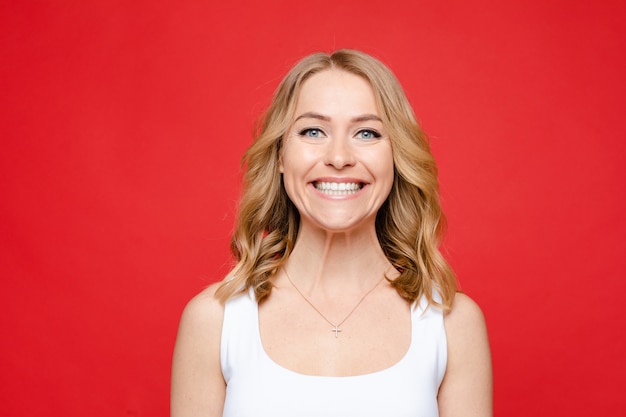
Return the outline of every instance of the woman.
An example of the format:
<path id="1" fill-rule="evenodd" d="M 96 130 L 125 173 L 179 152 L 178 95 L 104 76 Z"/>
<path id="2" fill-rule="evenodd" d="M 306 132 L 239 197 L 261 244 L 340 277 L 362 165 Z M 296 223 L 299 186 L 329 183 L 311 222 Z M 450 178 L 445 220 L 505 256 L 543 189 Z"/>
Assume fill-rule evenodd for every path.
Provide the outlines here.
<path id="1" fill-rule="evenodd" d="M 439 205 L 436 165 L 399 83 L 385 65 L 360 51 L 340 50 L 330 55 L 316 53 L 301 60 L 282 81 L 245 157 L 244 189 L 232 249 L 238 263 L 224 281 L 213 285 L 191 300 L 183 312 L 173 362 L 171 416 L 175 416 L 491 416 L 491 367 L 488 341 L 483 316 L 476 304 L 463 294 L 457 293 L 453 273 L 437 249 L 445 220 Z"/>

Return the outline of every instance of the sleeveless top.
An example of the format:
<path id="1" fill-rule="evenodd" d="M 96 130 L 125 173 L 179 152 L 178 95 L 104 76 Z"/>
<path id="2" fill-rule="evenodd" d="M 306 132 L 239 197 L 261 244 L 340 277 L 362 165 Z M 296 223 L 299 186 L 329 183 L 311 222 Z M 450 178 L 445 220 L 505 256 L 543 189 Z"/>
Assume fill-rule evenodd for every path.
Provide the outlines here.
<path id="1" fill-rule="evenodd" d="M 279 365 L 268 356 L 262 345 L 259 328 L 258 306 L 253 294 L 249 292 L 228 300 L 225 307 L 221 344 L 221 369 L 227 385 L 223 417 L 369 417 L 438 417 L 437 394 L 445 371 L 447 359 L 447 345 L 441 309 L 428 305 L 424 297 L 415 303 L 411 311 L 412 336 L 408 351 L 400 361 L 384 370 L 357 376 L 310 376 L 291 371 Z"/>

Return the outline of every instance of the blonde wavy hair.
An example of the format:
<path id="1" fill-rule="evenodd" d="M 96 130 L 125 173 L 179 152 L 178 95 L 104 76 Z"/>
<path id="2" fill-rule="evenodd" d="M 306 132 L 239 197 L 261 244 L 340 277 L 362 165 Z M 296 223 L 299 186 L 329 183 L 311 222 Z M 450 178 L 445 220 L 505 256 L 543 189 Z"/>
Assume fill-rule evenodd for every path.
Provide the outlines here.
<path id="1" fill-rule="evenodd" d="M 231 244 L 231 250 L 237 262 L 218 289 L 216 295 L 223 303 L 229 298 L 252 287 L 259 303 L 268 297 L 272 289 L 271 277 L 275 275 L 288 258 L 298 235 L 300 218 L 297 210 L 286 194 L 279 169 L 279 157 L 284 138 L 294 119 L 296 102 L 303 83 L 314 74 L 328 69 L 339 69 L 362 77 L 372 85 L 381 118 L 391 140 L 394 163 L 394 182 L 389 196 L 377 214 L 376 223 L 377 236 L 386 256 L 400 274 L 390 282 L 400 295 L 411 303 L 424 295 L 430 304 L 449 310 L 456 290 L 456 281 L 452 270 L 439 251 L 439 244 L 445 228 L 445 218 L 440 206 L 436 165 L 427 138 L 420 128 L 401 86 L 391 71 L 378 60 L 360 51 L 341 49 L 330 54 L 316 53 L 305 57 L 294 66 L 278 86 L 270 106 L 257 125 L 254 142 L 243 156 L 242 163 L 245 169 L 238 218 Z M 432 297 L 435 291 L 441 296 L 440 302 Z"/>

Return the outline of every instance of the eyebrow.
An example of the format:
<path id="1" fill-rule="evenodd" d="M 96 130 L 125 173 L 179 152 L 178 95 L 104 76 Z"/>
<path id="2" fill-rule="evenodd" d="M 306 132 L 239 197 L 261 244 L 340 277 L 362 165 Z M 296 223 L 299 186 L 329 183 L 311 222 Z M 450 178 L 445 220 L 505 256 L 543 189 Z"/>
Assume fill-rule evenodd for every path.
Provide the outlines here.
<path id="1" fill-rule="evenodd" d="M 350 121 L 354 122 L 373 121 L 378 121 L 382 123 L 382 119 L 378 116 L 373 114 L 364 114 L 366 115 L 357 116 Z"/>
<path id="2" fill-rule="evenodd" d="M 303 118 L 309 118 L 316 119 L 328 122 L 332 119 L 328 116 L 313 112 L 305 112 L 296 118 L 295 121 L 297 121 Z M 364 114 L 351 119 L 351 122 L 375 121 L 382 122 L 382 119 L 376 115 L 372 114 Z"/>

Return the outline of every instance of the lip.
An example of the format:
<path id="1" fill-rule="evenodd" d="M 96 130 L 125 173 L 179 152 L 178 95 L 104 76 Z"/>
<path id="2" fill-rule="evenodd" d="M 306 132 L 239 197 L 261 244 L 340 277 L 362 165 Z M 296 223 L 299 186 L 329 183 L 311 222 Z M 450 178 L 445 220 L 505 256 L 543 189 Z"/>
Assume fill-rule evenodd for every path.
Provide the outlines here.
<path id="1" fill-rule="evenodd" d="M 351 177 L 319 177 L 311 181 L 311 183 L 323 182 L 338 183 L 349 183 L 349 182 L 365 184 L 369 184 L 369 182 L 361 178 Z"/>

